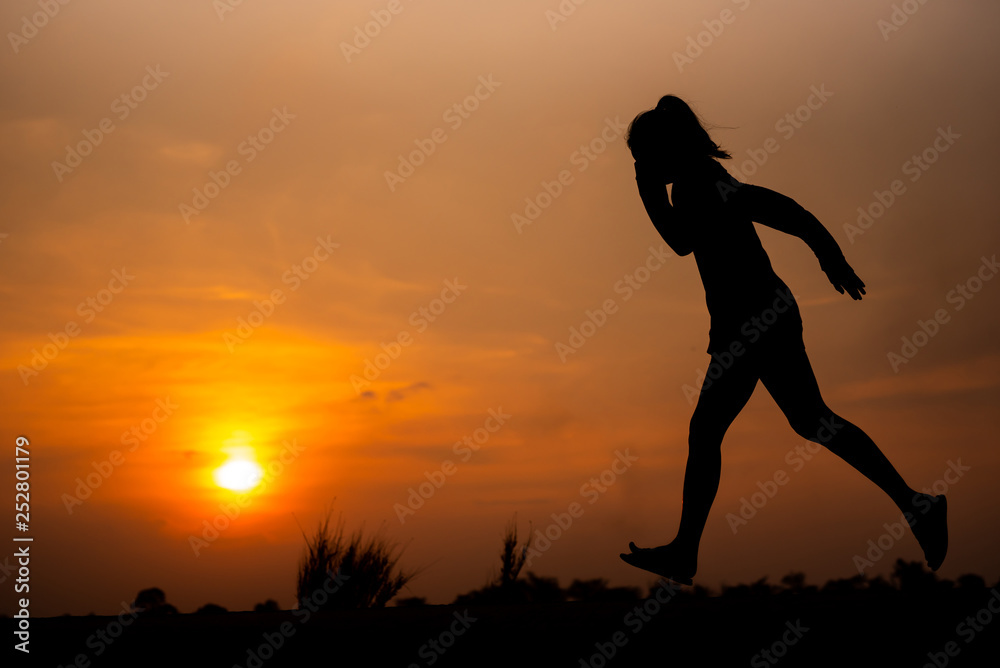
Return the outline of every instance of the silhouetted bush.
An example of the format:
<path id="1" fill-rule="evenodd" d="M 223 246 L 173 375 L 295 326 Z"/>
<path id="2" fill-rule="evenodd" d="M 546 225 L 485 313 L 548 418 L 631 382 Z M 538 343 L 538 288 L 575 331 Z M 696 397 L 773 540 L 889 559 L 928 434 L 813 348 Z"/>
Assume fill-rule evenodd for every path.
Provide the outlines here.
<path id="1" fill-rule="evenodd" d="M 725 597 L 769 596 L 780 590 L 767 582 L 767 576 L 766 576 L 750 584 L 723 585 L 721 595 Z"/>
<path id="2" fill-rule="evenodd" d="M 279 605 L 274 599 L 268 599 L 262 603 L 257 603 L 254 607 L 254 612 L 259 613 L 272 613 L 280 611 Z"/>
<path id="3" fill-rule="evenodd" d="M 584 601 L 628 601 L 639 600 L 641 596 L 639 588 L 635 587 L 610 587 L 607 579 L 599 579 L 583 580 L 575 579 L 566 590 L 566 597 L 571 600 Z"/>
<path id="4" fill-rule="evenodd" d="M 527 602 L 536 603 L 545 602 L 543 603 L 561 602 L 566 600 L 566 594 L 559 585 L 557 577 L 543 577 L 535 575 L 533 572 L 529 571 L 526 575 L 524 591 L 527 593 Z"/>
<path id="5" fill-rule="evenodd" d="M 525 580 L 519 580 L 518 576 L 525 565 L 531 542 L 530 529 L 528 541 L 518 547 L 516 514 L 505 528 L 500 555 L 500 568 L 483 588 L 460 595 L 455 599 L 455 604 L 467 605 L 472 604 L 515 604 L 566 601 L 566 592 L 560 587 L 557 579 L 541 577 L 529 572 Z"/>
<path id="6" fill-rule="evenodd" d="M 425 597 L 409 597 L 396 600 L 396 607 L 422 607 L 427 605 L 427 601 Z"/>
<path id="7" fill-rule="evenodd" d="M 335 529 L 331 530 L 329 515 L 321 522 L 313 539 L 306 538 L 306 550 L 300 562 L 298 570 L 297 599 L 303 608 L 308 600 L 312 607 L 323 610 L 383 607 L 417 573 L 396 569 L 401 550 L 378 533 L 366 538 L 360 530 L 347 539 L 344 535 L 344 522 L 340 520 Z"/>
<path id="8" fill-rule="evenodd" d="M 869 592 L 882 595 L 888 595 L 896 590 L 891 583 L 882 576 L 880 575 L 867 580 L 866 590 Z"/>
<path id="9" fill-rule="evenodd" d="M 714 595 L 711 589 L 700 585 L 695 584 L 691 589 L 684 590 L 690 598 L 694 598 L 701 599 L 710 597 Z M 651 587 L 650 596 L 653 596 L 654 593 Z"/>
<path id="10" fill-rule="evenodd" d="M 458 596 L 454 601 L 454 605 L 487 605 L 510 604 L 544 603 L 561 602 L 566 600 L 566 593 L 559 585 L 556 578 L 538 576 L 529 571 L 524 579 L 516 580 L 503 587 L 493 584 Z"/>
<path id="11" fill-rule="evenodd" d="M 976 590 L 986 590 L 986 581 L 982 576 L 970 573 L 961 575 L 957 580 L 958 586 L 963 589 Z"/>
<path id="12" fill-rule="evenodd" d="M 213 603 L 209 603 L 196 610 L 195 614 L 208 615 L 224 614 L 229 612 L 225 607 Z"/>
<path id="13" fill-rule="evenodd" d="M 822 594 L 831 594 L 846 595 L 866 591 L 868 582 L 866 576 L 859 574 L 848 578 L 843 578 L 833 579 L 826 582 L 821 589 Z"/>
<path id="14" fill-rule="evenodd" d="M 891 579 L 901 592 L 915 594 L 925 594 L 940 589 L 935 572 L 925 569 L 924 565 L 916 561 L 905 561 L 899 557 L 894 564 Z"/>
<path id="15" fill-rule="evenodd" d="M 796 593 L 802 592 L 805 588 L 805 574 L 801 572 L 792 572 L 782 577 L 780 582 L 787 590 Z"/>
<path id="16" fill-rule="evenodd" d="M 177 609 L 172 605 L 166 602 L 165 594 L 160 588 L 149 588 L 140 591 L 136 597 L 132 604 L 132 610 L 141 614 L 154 616 L 168 614 L 177 614 Z"/>

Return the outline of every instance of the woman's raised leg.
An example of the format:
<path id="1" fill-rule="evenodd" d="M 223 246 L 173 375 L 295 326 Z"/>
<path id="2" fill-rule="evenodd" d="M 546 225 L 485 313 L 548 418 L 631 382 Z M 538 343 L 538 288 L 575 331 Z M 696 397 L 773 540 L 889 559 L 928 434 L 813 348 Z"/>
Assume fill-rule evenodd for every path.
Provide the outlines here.
<path id="1" fill-rule="evenodd" d="M 865 432 L 829 409 L 822 398 L 815 376 L 804 349 L 797 346 L 789 346 L 770 356 L 760 370 L 760 379 L 799 436 L 823 445 L 864 475 L 886 493 L 903 513 L 912 517 L 911 526 L 924 551 L 930 567 L 935 571 L 943 560 L 947 549 L 946 502 L 944 498 L 921 493 L 909 487 L 885 455 Z"/>

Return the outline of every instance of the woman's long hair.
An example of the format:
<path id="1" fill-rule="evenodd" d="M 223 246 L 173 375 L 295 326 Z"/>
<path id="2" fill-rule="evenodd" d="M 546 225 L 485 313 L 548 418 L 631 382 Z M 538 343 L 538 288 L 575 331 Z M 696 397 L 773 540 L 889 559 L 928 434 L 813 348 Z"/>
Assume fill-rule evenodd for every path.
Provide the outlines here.
<path id="1" fill-rule="evenodd" d="M 673 95 L 665 95 L 658 102 L 655 108 L 638 114 L 629 125 L 626 134 L 626 145 L 636 155 L 665 151 L 685 157 L 709 156 L 714 158 L 729 159 L 733 157 L 713 141 L 697 115 L 685 101 Z"/>

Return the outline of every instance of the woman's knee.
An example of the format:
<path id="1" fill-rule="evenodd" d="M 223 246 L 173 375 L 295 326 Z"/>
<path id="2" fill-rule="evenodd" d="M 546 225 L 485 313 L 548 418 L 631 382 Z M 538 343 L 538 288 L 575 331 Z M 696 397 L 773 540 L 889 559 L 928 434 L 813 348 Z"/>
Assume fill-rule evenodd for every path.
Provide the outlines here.
<path id="1" fill-rule="evenodd" d="M 697 412 L 690 422 L 688 443 L 690 452 L 699 451 L 717 451 L 721 449 L 721 445 L 725 432 L 725 428 L 720 428 L 719 422 L 700 417 Z"/>
<path id="2" fill-rule="evenodd" d="M 830 442 L 836 434 L 846 423 L 827 407 L 824 405 L 801 409 L 787 416 L 790 425 L 797 435 L 807 440 L 823 444 Z"/>

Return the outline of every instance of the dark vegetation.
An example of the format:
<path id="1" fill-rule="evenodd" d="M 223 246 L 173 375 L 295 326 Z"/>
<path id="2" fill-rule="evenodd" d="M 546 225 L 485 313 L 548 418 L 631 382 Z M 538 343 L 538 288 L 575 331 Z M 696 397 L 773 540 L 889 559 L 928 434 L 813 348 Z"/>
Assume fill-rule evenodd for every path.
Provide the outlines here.
<path id="1" fill-rule="evenodd" d="M 342 610 L 383 607 L 395 598 L 395 607 L 411 608 L 429 605 L 424 597 L 395 597 L 420 571 L 399 569 L 398 564 L 403 550 L 379 532 L 366 537 L 362 529 L 347 536 L 342 518 L 331 528 L 329 513 L 319 524 L 312 538 L 306 537 L 306 546 L 298 567 L 296 597 L 300 607 L 310 607 L 321 610 Z M 679 600 L 809 597 L 931 596 L 954 591 L 971 594 L 982 593 L 989 588 L 984 578 L 975 574 L 965 574 L 954 580 L 940 579 L 920 562 L 897 559 L 889 578 L 859 575 L 827 581 L 824 585 L 807 584 L 805 574 L 801 572 L 786 573 L 776 584 L 764 577 L 752 583 L 724 584 L 718 592 L 700 585 L 682 588 L 677 594 Z M 557 578 L 544 576 L 528 571 L 521 577 L 532 539 L 518 545 L 516 515 L 507 525 L 502 536 L 499 561 L 483 587 L 457 596 L 451 605 L 462 606 L 544 604 L 567 602 L 628 602 L 651 597 L 662 582 L 651 581 L 645 594 L 637 587 L 613 587 L 603 578 L 573 580 L 568 587 L 562 587 Z M 145 616 L 177 614 L 177 609 L 166 601 L 165 593 L 157 587 L 139 591 L 132 605 L 135 611 Z M 279 605 L 273 598 L 255 605 L 254 612 L 273 613 L 281 611 Z M 228 609 L 209 602 L 197 610 L 196 614 L 225 614 Z"/>
<path id="2" fill-rule="evenodd" d="M 313 539 L 306 538 L 306 549 L 298 568 L 297 600 L 300 606 L 328 610 L 384 607 L 415 575 L 417 571 L 405 571 L 396 567 L 403 551 L 379 532 L 366 537 L 361 529 L 349 536 L 345 535 L 343 518 L 331 529 L 329 514 L 321 521 Z"/>

